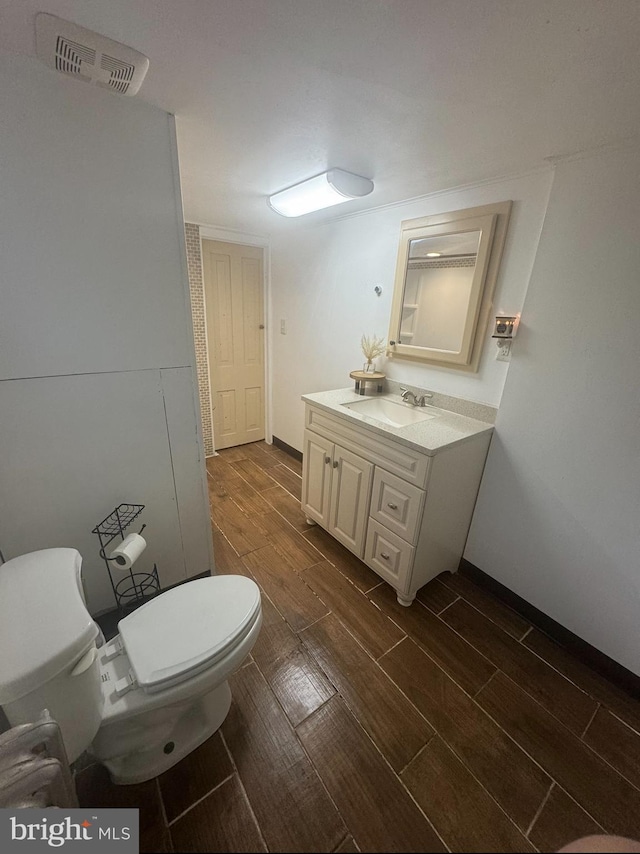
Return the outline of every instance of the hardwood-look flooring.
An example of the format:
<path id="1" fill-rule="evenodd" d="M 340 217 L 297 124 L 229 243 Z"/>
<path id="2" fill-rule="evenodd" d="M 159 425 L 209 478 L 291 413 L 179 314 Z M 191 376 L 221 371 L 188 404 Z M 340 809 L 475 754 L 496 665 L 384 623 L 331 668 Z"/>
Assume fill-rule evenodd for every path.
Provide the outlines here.
<path id="1" fill-rule="evenodd" d="M 399 606 L 391 588 L 322 529 L 308 526 L 300 507 L 301 465 L 281 450 L 262 442 L 226 450 L 207 461 L 217 573 L 244 574 L 259 583 L 263 598 L 263 628 L 251 655 L 231 680 L 233 706 L 219 733 L 159 778 L 137 786 L 115 787 L 99 765 L 86 768 L 76 777 L 80 803 L 87 806 L 139 806 L 142 852 L 552 851 L 581 836 L 604 832 L 640 838 L 640 704 L 583 664 L 496 599 L 463 576 L 444 574 L 423 587 L 410 609 Z"/>

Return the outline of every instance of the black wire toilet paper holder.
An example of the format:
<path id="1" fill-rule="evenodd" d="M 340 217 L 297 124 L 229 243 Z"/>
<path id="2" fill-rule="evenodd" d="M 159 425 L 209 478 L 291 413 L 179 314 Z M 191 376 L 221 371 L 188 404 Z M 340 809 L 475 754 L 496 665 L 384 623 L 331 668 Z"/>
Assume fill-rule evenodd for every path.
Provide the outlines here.
<path id="1" fill-rule="evenodd" d="M 120 504 L 104 519 L 95 526 L 92 532 L 98 536 L 100 543 L 99 555 L 104 560 L 117 606 L 121 613 L 125 613 L 134 609 L 160 592 L 160 581 L 157 567 L 155 563 L 151 572 L 134 571 L 131 567 L 123 577 L 115 582 L 111 569 L 111 563 L 116 559 L 107 556 L 106 549 L 119 536 L 123 542 L 125 535 L 125 531 L 145 509 L 145 505 L 127 504 Z M 138 533 L 142 533 L 147 524 L 144 524 Z"/>

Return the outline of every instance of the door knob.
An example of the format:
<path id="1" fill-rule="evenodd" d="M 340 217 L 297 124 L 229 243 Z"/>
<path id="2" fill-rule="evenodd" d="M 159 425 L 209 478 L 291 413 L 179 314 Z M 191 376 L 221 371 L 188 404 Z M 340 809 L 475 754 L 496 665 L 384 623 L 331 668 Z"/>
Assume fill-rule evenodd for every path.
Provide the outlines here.
<path id="1" fill-rule="evenodd" d="M 331 457 L 329 456 L 325 456 L 325 464 L 327 464 L 331 462 Z"/>
<path id="2" fill-rule="evenodd" d="M 263 324 L 259 324 L 259 329 L 264 329 L 265 327 L 265 325 Z"/>
<path id="3" fill-rule="evenodd" d="M 338 461 L 334 461 L 333 463 L 333 467 L 334 469 L 338 467 L 339 466 L 339 462 Z"/>

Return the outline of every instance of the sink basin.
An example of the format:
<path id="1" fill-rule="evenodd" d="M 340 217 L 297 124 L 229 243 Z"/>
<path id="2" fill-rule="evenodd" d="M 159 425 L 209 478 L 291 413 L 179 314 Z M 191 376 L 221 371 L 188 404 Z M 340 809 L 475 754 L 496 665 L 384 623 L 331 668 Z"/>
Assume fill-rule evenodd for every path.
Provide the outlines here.
<path id="1" fill-rule="evenodd" d="M 436 416 L 423 408 L 381 397 L 382 398 L 371 398 L 342 405 L 347 408 L 362 415 L 376 420 L 384 424 L 395 427 L 401 427 L 429 420 Z"/>

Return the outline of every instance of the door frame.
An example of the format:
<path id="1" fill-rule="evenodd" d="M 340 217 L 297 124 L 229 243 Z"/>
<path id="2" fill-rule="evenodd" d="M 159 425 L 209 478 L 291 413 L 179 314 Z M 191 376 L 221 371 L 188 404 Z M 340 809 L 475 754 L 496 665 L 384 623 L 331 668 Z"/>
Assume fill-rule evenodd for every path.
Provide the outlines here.
<path id="1" fill-rule="evenodd" d="M 219 241 L 233 244 L 254 246 L 263 249 L 263 300 L 266 331 L 264 338 L 264 371 L 265 393 L 264 397 L 265 413 L 265 440 L 271 444 L 272 438 L 272 374 L 271 343 L 272 315 L 271 292 L 271 251 L 270 238 L 265 235 L 244 232 L 198 223 L 193 223 L 199 226 L 200 248 L 202 258 L 202 240 L 208 240 Z M 209 404 L 213 434 L 214 453 L 216 445 L 211 390 L 210 387 Z M 210 362 L 208 342 L 208 335 L 205 334 L 207 368 L 210 376 Z M 206 330 L 206 290 L 203 271 L 202 287 L 205 310 L 205 332 Z"/>

